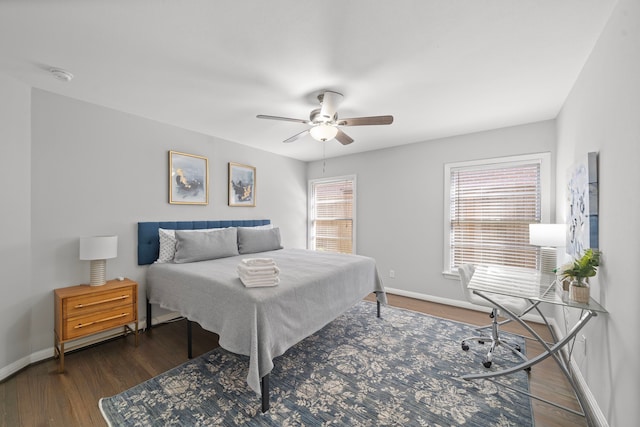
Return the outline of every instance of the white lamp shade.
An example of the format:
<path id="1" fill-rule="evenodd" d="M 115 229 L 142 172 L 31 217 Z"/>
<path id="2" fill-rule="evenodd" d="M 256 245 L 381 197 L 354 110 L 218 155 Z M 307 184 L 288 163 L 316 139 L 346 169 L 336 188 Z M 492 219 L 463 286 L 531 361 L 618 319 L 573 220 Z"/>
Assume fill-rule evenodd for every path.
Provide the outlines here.
<path id="1" fill-rule="evenodd" d="M 80 237 L 80 243 L 79 256 L 81 260 L 103 260 L 117 257 L 117 236 L 113 235 L 111 236 L 102 236 Z"/>
<path id="2" fill-rule="evenodd" d="M 319 141 L 327 141 L 333 139 L 337 135 L 338 131 L 337 127 L 331 125 L 323 124 L 318 124 L 310 129 L 310 133 L 313 138 Z"/>
<path id="3" fill-rule="evenodd" d="M 544 247 L 566 247 L 566 228 L 565 224 L 529 224 L 529 244 Z"/>

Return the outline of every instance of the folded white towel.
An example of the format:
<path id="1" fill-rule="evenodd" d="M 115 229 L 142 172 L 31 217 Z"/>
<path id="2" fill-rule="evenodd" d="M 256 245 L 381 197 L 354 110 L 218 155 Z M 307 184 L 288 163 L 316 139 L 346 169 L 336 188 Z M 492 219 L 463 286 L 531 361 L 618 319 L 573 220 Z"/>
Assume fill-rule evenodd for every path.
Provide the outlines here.
<path id="1" fill-rule="evenodd" d="M 278 275 L 274 274 L 251 275 L 246 275 L 246 274 L 239 273 L 239 277 L 243 280 L 245 281 L 249 281 L 258 280 L 256 281 L 265 280 L 272 280 L 278 278 Z"/>
<path id="2" fill-rule="evenodd" d="M 241 276 L 240 278 L 245 287 L 265 287 L 274 286 L 278 285 L 280 281 L 278 277 L 274 277 L 265 279 L 245 279 Z"/>
<path id="3" fill-rule="evenodd" d="M 279 280 L 280 279 L 276 276 L 268 276 L 250 277 L 242 275 L 239 275 L 239 277 L 244 283 L 263 282 L 272 282 L 277 279 Z"/>
<path id="4" fill-rule="evenodd" d="M 274 265 L 272 266 L 248 267 L 242 264 L 237 265 L 237 270 L 239 274 L 243 274 L 251 276 L 254 275 L 263 275 L 267 274 L 272 275 L 277 275 L 280 271 L 278 267 Z"/>
<path id="5" fill-rule="evenodd" d="M 279 282 L 279 270 L 272 258 L 249 258 L 241 260 L 243 261 L 237 265 L 237 271 L 240 279 L 245 286 L 246 287 L 253 287 L 276 286 Z"/>
<path id="6" fill-rule="evenodd" d="M 242 259 L 242 264 L 249 266 L 264 266 L 275 265 L 274 259 L 270 258 L 244 258 L 246 259 Z"/>

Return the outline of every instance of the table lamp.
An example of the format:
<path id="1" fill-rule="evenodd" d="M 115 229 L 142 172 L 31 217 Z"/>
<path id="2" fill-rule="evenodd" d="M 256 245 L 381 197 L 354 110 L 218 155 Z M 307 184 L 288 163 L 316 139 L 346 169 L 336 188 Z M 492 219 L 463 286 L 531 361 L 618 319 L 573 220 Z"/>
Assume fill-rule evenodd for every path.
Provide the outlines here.
<path id="1" fill-rule="evenodd" d="M 548 273 L 554 274 L 553 270 L 557 267 L 556 252 L 556 247 L 566 247 L 566 228 L 565 224 L 529 224 L 529 242 L 531 245 L 540 246 L 541 262 L 541 272 Z"/>
<path id="2" fill-rule="evenodd" d="M 106 282 L 106 259 L 117 257 L 117 236 L 113 235 L 111 236 L 102 236 L 80 237 L 79 259 L 84 260 L 90 260 L 90 286 L 96 286 L 104 285 Z"/>

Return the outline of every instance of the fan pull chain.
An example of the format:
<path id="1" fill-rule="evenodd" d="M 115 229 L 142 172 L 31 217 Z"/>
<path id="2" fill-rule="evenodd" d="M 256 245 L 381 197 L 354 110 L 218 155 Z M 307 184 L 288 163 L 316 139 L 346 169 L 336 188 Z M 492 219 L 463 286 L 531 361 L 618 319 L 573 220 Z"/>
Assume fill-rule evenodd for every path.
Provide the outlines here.
<path id="1" fill-rule="evenodd" d="M 326 166 L 326 158 L 325 154 L 326 150 L 326 142 L 322 142 L 323 146 L 323 175 L 324 177 Z"/>

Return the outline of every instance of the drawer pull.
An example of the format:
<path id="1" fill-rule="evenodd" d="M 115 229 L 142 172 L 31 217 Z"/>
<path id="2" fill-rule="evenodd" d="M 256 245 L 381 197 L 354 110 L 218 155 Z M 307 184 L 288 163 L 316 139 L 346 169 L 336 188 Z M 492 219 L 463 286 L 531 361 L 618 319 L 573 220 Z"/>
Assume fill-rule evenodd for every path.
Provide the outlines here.
<path id="1" fill-rule="evenodd" d="M 77 309 L 105 303 L 114 301 L 123 300 L 124 300 L 130 297 L 129 295 L 123 295 L 116 297 L 112 298 L 93 302 L 85 304 L 78 304 L 73 307 Z"/>
<path id="2" fill-rule="evenodd" d="M 123 313 L 121 314 L 102 319 L 96 320 L 96 321 L 83 324 L 79 324 L 75 326 L 74 325 L 74 329 L 79 329 L 85 327 L 87 327 L 94 324 L 103 322 L 111 320 L 128 316 L 131 313 Z"/>

